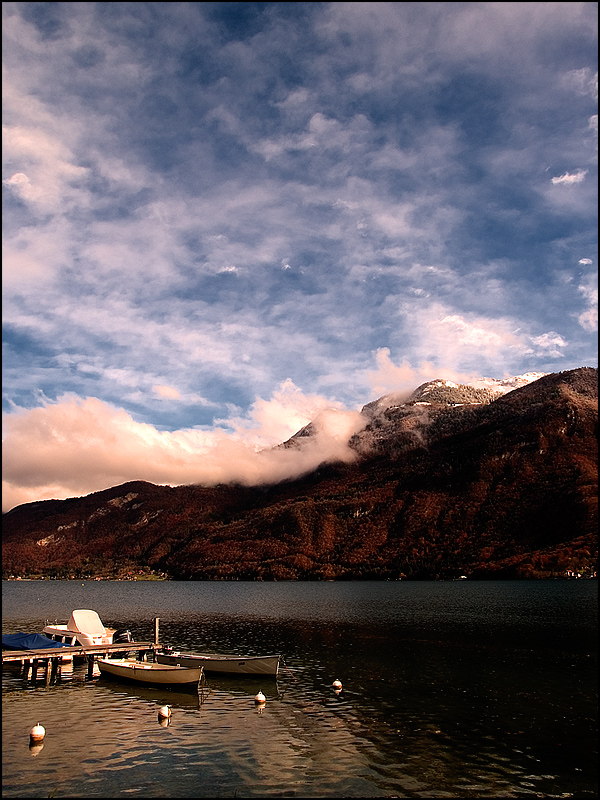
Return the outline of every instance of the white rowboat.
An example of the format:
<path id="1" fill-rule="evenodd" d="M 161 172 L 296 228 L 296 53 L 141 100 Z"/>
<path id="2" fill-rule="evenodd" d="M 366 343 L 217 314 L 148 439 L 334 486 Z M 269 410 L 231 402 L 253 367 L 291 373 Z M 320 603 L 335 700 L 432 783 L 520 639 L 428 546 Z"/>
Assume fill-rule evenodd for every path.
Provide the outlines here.
<path id="1" fill-rule="evenodd" d="M 97 663 L 101 674 L 112 676 L 141 683 L 167 685 L 198 684 L 203 674 L 203 666 L 188 668 L 178 663 L 168 664 L 161 664 L 154 662 L 145 662 L 125 658 L 127 659 L 98 659 Z"/>
<path id="2" fill-rule="evenodd" d="M 182 653 L 178 651 L 155 652 L 155 661 L 161 664 L 179 664 L 186 667 L 192 667 L 203 666 L 205 673 L 215 673 L 245 675 L 268 675 L 276 677 L 278 673 L 280 655 L 252 656 L 188 653 Z"/>

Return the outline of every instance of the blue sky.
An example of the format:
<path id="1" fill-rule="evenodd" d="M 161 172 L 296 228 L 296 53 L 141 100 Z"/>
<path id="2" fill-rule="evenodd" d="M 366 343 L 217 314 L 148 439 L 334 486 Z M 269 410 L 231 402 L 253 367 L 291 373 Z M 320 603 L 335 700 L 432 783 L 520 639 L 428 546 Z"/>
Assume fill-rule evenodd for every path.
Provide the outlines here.
<path id="1" fill-rule="evenodd" d="M 261 468 L 251 468 L 255 452 L 285 439 L 317 414 L 332 409 L 352 427 L 355 409 L 387 392 L 412 388 L 433 377 L 503 377 L 530 371 L 550 372 L 597 364 L 597 5 L 593 3 L 47 3 L 3 3 L 4 144 L 3 149 L 3 380 L 5 508 L 29 500 L 77 495 L 135 478 L 171 483 L 274 479 Z"/>

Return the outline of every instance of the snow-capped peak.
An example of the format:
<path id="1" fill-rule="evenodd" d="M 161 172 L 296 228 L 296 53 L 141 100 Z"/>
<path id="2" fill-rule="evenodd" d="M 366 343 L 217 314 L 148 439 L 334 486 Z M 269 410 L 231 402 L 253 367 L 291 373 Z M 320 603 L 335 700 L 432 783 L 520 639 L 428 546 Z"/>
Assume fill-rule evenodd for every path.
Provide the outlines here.
<path id="1" fill-rule="evenodd" d="M 389 408 L 402 406 L 413 403 L 421 405 L 428 404 L 432 401 L 438 403 L 445 403 L 451 405 L 478 404 L 490 402 L 498 397 L 535 381 L 547 374 L 540 372 L 529 372 L 524 374 L 501 379 L 482 377 L 468 383 L 460 384 L 444 379 L 437 379 L 421 384 L 412 393 L 394 392 L 384 396 L 364 406 L 361 412 L 363 416 L 371 419 L 383 413 Z"/>
<path id="2" fill-rule="evenodd" d="M 528 372 L 523 374 L 502 379 L 498 379 L 483 377 L 467 384 L 475 388 L 483 388 L 504 394 L 522 387 L 543 377 L 549 373 L 537 372 Z"/>

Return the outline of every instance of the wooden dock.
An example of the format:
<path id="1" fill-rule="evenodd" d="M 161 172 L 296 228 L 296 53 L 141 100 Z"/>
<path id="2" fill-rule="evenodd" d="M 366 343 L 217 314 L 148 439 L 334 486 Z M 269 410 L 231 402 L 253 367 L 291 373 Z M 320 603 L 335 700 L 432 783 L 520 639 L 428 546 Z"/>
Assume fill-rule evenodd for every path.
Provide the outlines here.
<path id="1" fill-rule="evenodd" d="M 110 654 L 134 651 L 138 654 L 138 659 L 147 660 L 148 655 L 163 646 L 156 643 L 146 642 L 130 642 L 119 644 L 84 646 L 67 646 L 60 648 L 44 648 L 22 651 L 2 650 L 2 665 L 20 663 L 23 669 L 23 674 L 27 678 L 31 669 L 31 680 L 36 681 L 39 668 L 43 666 L 46 682 L 52 682 L 57 673 L 64 656 L 77 657 L 87 659 L 88 665 L 87 677 L 92 678 L 94 660 L 98 657 L 102 657 Z"/>

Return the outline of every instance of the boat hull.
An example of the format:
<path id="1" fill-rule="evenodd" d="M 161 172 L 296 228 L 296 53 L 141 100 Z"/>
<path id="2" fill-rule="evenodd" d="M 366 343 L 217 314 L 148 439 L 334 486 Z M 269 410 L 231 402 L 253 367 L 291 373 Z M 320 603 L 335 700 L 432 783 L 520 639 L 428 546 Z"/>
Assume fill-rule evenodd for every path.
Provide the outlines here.
<path id="1" fill-rule="evenodd" d="M 190 667 L 202 665 L 205 673 L 215 673 L 245 675 L 269 675 L 276 678 L 278 672 L 280 655 L 260 656 L 243 656 L 210 654 L 166 653 L 156 652 L 155 657 L 156 662 L 164 664 L 179 664 L 183 666 Z"/>
<path id="2" fill-rule="evenodd" d="M 178 664 L 160 664 L 152 662 L 141 662 L 134 659 L 98 659 L 97 663 L 101 674 L 139 683 L 159 685 L 175 685 L 198 684 L 203 674 L 203 667 L 188 668 Z"/>

